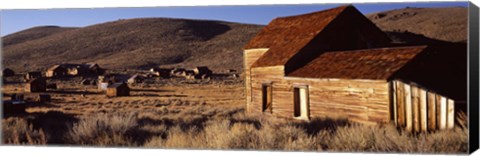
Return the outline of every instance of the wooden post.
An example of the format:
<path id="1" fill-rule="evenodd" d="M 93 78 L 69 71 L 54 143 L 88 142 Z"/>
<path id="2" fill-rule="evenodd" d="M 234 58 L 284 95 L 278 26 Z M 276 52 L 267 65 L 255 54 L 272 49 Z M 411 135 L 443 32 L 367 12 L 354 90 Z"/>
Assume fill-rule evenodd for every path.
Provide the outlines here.
<path id="1" fill-rule="evenodd" d="M 436 101 L 435 94 L 430 92 L 428 92 L 428 101 L 427 99 L 428 107 L 428 113 L 427 111 L 428 117 L 428 129 L 432 131 L 436 129 L 436 106 Z"/>
<path id="2" fill-rule="evenodd" d="M 413 121 L 412 116 L 413 118 L 412 106 L 411 89 L 410 85 L 406 84 L 404 84 L 404 90 L 405 96 L 404 94 L 405 102 L 405 110 L 406 108 L 405 115 L 406 129 L 409 133 L 410 132 L 412 131 Z"/>
<path id="3" fill-rule="evenodd" d="M 414 86 L 411 86 L 411 95 L 412 103 L 413 121 L 413 128 L 415 132 L 420 132 L 420 121 L 419 102 L 420 102 L 419 98 L 419 94 L 418 87 Z"/>
<path id="4" fill-rule="evenodd" d="M 397 120 L 398 126 L 402 127 L 405 126 L 405 112 L 406 114 L 405 107 L 405 88 L 403 83 L 399 81 L 396 82 L 396 86 L 397 92 L 396 91 L 397 103 L 397 108 L 398 106 L 397 113 Z"/>
<path id="5" fill-rule="evenodd" d="M 447 104 L 447 129 L 452 129 L 454 126 L 454 101 L 452 99 L 448 99 Z"/>
<path id="6" fill-rule="evenodd" d="M 394 108 L 390 110 L 393 110 L 393 118 L 395 126 L 398 126 L 398 122 L 397 118 L 398 120 L 397 113 L 397 88 L 396 90 L 397 83 L 396 81 L 392 81 L 392 85 L 391 83 L 392 89 L 392 105 L 390 105 Z"/>
<path id="7" fill-rule="evenodd" d="M 439 116 L 440 114 L 439 123 L 439 128 L 440 130 L 444 130 L 446 128 L 447 116 L 447 101 L 445 97 L 441 96 L 440 97 L 440 111 Z"/>
<path id="8" fill-rule="evenodd" d="M 426 132 L 427 130 L 427 95 L 425 90 L 421 89 L 419 89 L 419 91 L 420 97 L 419 95 L 420 101 L 420 128 L 422 132 Z"/>

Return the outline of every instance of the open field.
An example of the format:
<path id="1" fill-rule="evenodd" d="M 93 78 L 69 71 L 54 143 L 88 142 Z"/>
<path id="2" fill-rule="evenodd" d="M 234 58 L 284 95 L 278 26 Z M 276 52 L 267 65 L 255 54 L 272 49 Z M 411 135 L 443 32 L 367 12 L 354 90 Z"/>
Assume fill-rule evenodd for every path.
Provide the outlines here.
<path id="1" fill-rule="evenodd" d="M 57 81 L 60 89 L 46 92 L 52 96 L 52 102 L 28 106 L 25 114 L 8 115 L 2 120 L 3 142 L 9 144 L 39 144 L 62 145 L 105 146 L 119 146 L 157 148 L 230 149 L 279 150 L 330 151 L 408 152 L 449 153 L 467 152 L 468 142 L 468 130 L 458 127 L 453 130 L 425 134 L 413 135 L 396 129 L 393 124 L 373 126 L 367 126 L 351 123 L 343 119 L 324 119 L 316 118 L 308 122 L 279 119 L 267 116 L 253 116 L 245 113 L 244 106 L 243 84 L 240 80 L 203 82 L 195 81 L 164 80 L 160 83 L 152 84 L 139 84 L 131 86 L 131 96 L 123 97 L 107 98 L 104 94 L 96 92 L 96 86 L 87 86 L 76 84 L 73 80 Z M 3 92 L 9 94 L 21 91 L 22 83 L 18 84 L 7 84 L 3 86 Z"/>

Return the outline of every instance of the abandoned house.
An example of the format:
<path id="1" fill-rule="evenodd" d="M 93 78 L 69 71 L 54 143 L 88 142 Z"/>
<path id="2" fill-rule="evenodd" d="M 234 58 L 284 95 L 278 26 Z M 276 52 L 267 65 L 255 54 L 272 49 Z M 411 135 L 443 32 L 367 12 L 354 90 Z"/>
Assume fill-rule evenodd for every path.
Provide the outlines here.
<path id="1" fill-rule="evenodd" d="M 39 77 L 41 78 L 35 78 L 28 81 L 25 86 L 25 92 L 45 92 L 46 90 L 47 82 L 46 84 L 46 80 L 47 79 Z"/>
<path id="2" fill-rule="evenodd" d="M 107 89 L 106 93 L 107 97 L 125 96 L 129 96 L 130 89 L 127 84 L 123 83 L 115 83 L 108 86 Z"/>
<path id="3" fill-rule="evenodd" d="M 205 66 L 200 66 L 193 69 L 195 75 L 204 75 L 211 76 L 213 72 L 207 67 Z"/>
<path id="4" fill-rule="evenodd" d="M 63 67 L 59 65 L 53 65 L 53 66 L 47 69 L 46 73 L 46 77 L 62 77 L 67 75 L 67 70 Z"/>
<path id="5" fill-rule="evenodd" d="M 99 67 L 99 65 L 94 63 L 90 63 L 88 64 L 61 64 L 60 66 L 66 69 L 68 75 L 76 76 L 79 75 L 101 75 L 105 73 L 105 70 Z"/>
<path id="6" fill-rule="evenodd" d="M 131 76 L 127 81 L 128 84 L 141 83 L 144 79 L 144 77 L 138 74 L 134 74 L 136 75 Z"/>
<path id="7" fill-rule="evenodd" d="M 37 71 L 33 72 L 27 72 L 24 78 L 24 79 L 28 81 L 29 80 L 35 79 L 36 78 L 40 78 L 42 77 L 42 73 Z"/>
<path id="8" fill-rule="evenodd" d="M 455 48 L 448 50 L 432 46 L 416 45 L 393 45 L 389 37 L 352 6 L 342 6 L 335 8 L 302 15 L 277 18 L 272 21 L 257 34 L 244 48 L 244 56 L 246 107 L 247 112 L 253 114 L 259 114 L 303 120 L 309 120 L 314 117 L 325 117 L 337 119 L 345 119 L 355 122 L 370 124 L 393 122 L 398 126 L 403 127 L 410 131 L 422 131 L 452 128 L 454 124 L 454 114 L 465 108 L 466 90 L 466 65 L 461 62 L 466 60 L 466 49 L 460 48 Z"/>
<path id="9" fill-rule="evenodd" d="M 2 77 L 10 77 L 15 75 L 15 72 L 12 70 L 8 68 L 6 68 L 2 70 Z"/>
<path id="10" fill-rule="evenodd" d="M 149 70 L 151 71 L 150 72 L 157 76 L 164 78 L 170 78 L 171 74 L 173 69 L 171 68 L 153 68 Z"/>

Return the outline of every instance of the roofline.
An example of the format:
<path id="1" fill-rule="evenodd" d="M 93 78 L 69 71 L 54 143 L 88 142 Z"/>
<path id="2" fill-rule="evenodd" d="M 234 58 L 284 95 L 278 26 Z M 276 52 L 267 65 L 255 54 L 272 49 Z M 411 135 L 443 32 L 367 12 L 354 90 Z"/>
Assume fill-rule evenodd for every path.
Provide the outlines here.
<path id="1" fill-rule="evenodd" d="M 319 78 L 303 77 L 286 76 L 283 77 L 287 80 L 320 80 L 337 81 L 346 80 L 363 81 L 381 81 L 388 82 L 388 80 L 386 79 L 362 79 L 358 78 L 360 79 L 353 78 L 349 79 L 345 78 Z"/>

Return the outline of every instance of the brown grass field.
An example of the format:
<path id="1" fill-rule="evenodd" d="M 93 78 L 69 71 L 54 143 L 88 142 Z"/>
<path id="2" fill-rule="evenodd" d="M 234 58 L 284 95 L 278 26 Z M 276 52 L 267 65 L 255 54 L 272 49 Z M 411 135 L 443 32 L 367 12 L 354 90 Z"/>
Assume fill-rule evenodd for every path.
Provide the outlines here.
<path id="1" fill-rule="evenodd" d="M 351 123 L 343 119 L 336 119 L 314 118 L 310 122 L 282 119 L 266 116 L 253 116 L 245 113 L 244 104 L 243 83 L 239 80 L 228 80 L 204 82 L 192 81 L 164 80 L 160 83 L 150 84 L 137 84 L 132 86 L 131 96 L 123 97 L 107 98 L 104 94 L 96 92 L 96 86 L 86 86 L 77 84 L 72 80 L 56 82 L 60 89 L 46 92 L 52 96 L 52 102 L 27 106 L 26 114 L 5 115 L 2 121 L 3 143 L 8 144 L 35 145 L 100 146 L 113 147 L 132 147 L 190 149 L 220 149 L 325 151 L 358 152 L 358 151 L 377 152 L 441 153 L 462 153 L 468 151 L 468 129 L 458 126 L 452 130 L 433 132 L 422 134 L 410 134 L 398 129 L 392 124 L 369 126 Z M 4 93 L 9 94 L 22 91 L 23 84 L 6 84 L 1 88 Z"/>

